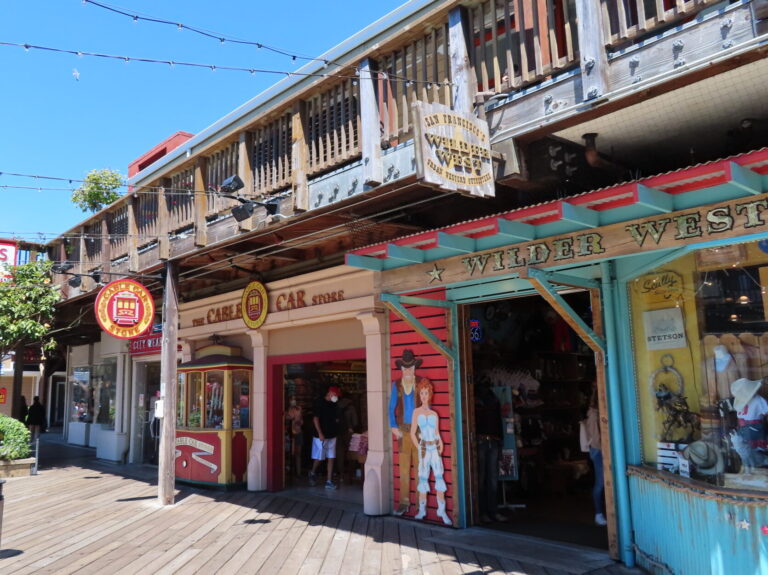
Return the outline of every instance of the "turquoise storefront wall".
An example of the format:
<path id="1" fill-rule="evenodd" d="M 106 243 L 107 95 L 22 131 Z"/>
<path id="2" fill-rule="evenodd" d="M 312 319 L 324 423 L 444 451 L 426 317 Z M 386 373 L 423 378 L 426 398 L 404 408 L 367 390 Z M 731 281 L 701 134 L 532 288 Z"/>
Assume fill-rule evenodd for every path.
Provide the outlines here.
<path id="1" fill-rule="evenodd" d="M 692 484 L 688 487 L 670 480 L 647 476 L 641 471 L 629 473 L 630 493 L 637 563 L 651 573 L 661 575 L 765 575 L 768 571 L 768 534 L 763 533 L 768 527 L 768 508 L 765 501 L 750 501 L 721 495 L 716 498 L 711 494 L 703 493 Z"/>

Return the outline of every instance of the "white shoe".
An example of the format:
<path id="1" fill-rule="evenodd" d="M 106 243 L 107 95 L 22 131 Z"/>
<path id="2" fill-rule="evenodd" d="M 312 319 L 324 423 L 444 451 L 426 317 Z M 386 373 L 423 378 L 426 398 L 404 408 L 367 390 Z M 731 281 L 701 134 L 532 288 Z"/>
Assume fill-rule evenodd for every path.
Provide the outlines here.
<path id="1" fill-rule="evenodd" d="M 599 526 L 603 526 L 607 525 L 607 521 L 603 513 L 599 513 L 595 515 L 595 524 Z"/>
<path id="2" fill-rule="evenodd" d="M 413 518 L 419 520 L 423 519 L 426 515 L 426 503 L 420 503 L 418 513 Z"/>
<path id="3" fill-rule="evenodd" d="M 452 525 L 452 521 L 448 516 L 446 512 L 445 505 L 445 501 L 438 501 L 437 516 L 441 519 L 444 524 L 449 526 Z"/>

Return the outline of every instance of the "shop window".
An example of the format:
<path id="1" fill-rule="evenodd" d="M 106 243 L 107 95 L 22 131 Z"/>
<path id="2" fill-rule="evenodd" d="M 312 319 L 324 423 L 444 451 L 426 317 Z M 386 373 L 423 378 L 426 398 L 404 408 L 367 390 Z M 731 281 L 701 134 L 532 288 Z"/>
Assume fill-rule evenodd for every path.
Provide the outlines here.
<path id="1" fill-rule="evenodd" d="M 250 389 L 251 371 L 246 369 L 209 369 L 205 371 L 182 371 L 178 373 L 177 427 L 189 429 L 225 430 L 250 428 Z"/>
<path id="2" fill-rule="evenodd" d="M 224 403 L 224 376 L 223 371 L 217 371 L 206 372 L 205 397 L 205 405 L 206 409 L 205 422 L 205 427 L 216 429 L 222 428 L 224 413 L 223 409 Z"/>
<path id="3" fill-rule="evenodd" d="M 72 410 L 71 417 L 73 421 L 83 422 L 88 423 L 92 421 L 91 397 L 91 387 L 90 383 L 91 371 L 91 367 L 75 367 L 72 371 L 70 378 L 70 384 L 72 387 Z"/>
<path id="4" fill-rule="evenodd" d="M 116 382 L 117 362 L 115 358 L 105 360 L 102 364 L 94 366 L 91 379 L 93 398 L 93 412 L 94 421 L 111 429 L 115 428 L 116 400 Z"/>
<path id="5" fill-rule="evenodd" d="M 202 411 L 201 407 L 203 402 L 202 391 L 202 374 L 201 372 L 187 374 L 187 399 L 189 407 L 187 422 L 187 426 L 191 428 L 202 428 Z"/>
<path id="6" fill-rule="evenodd" d="M 186 423 L 185 420 L 187 400 L 186 391 L 186 384 L 184 374 L 179 373 L 177 376 L 177 403 L 176 426 L 179 427 L 185 427 Z"/>
<path id="7" fill-rule="evenodd" d="M 116 409 L 116 385 L 117 363 L 115 358 L 109 358 L 100 364 L 74 368 L 70 380 L 72 387 L 72 420 L 88 423 L 97 423 L 114 430 Z"/>
<path id="8" fill-rule="evenodd" d="M 768 376 L 768 301 L 765 287 L 768 283 L 768 247 L 762 241 L 696 251 L 633 280 L 628 287 L 631 304 L 637 393 L 639 405 L 643 460 L 659 469 L 722 487 L 768 490 L 768 386 L 764 381 Z"/>
<path id="9" fill-rule="evenodd" d="M 249 400 L 250 372 L 243 370 L 234 370 L 233 376 L 232 413 L 232 428 L 249 428 Z"/>

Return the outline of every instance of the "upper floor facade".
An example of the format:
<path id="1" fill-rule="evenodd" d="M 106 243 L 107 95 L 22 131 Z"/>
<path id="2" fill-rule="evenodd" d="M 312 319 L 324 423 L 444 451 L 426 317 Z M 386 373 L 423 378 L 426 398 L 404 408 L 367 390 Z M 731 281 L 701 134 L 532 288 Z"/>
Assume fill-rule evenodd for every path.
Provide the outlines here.
<path id="1" fill-rule="evenodd" d="M 58 276 L 68 300 L 92 294 L 102 278 L 157 271 L 168 259 L 178 262 L 182 297 L 194 299 L 237 287 L 255 276 L 271 280 L 340 263 L 350 249 L 454 222 L 577 193 L 757 148 L 768 142 L 768 113 L 762 100 L 768 86 L 768 1 L 717 2 L 710 0 L 486 0 L 473 2 L 413 0 L 303 67 L 199 133 L 180 137 L 177 147 L 155 158 L 148 152 L 130 173 L 128 194 L 48 244 L 49 258 L 73 263 L 73 272 L 84 275 L 78 288 L 66 284 L 67 275 Z M 466 114 L 475 114 L 488 125 L 494 185 L 490 194 L 445 193 L 422 181 L 414 138 L 419 128 L 413 109 L 417 102 L 447 106 Z M 239 190 L 221 186 L 235 174 L 243 185 Z"/>

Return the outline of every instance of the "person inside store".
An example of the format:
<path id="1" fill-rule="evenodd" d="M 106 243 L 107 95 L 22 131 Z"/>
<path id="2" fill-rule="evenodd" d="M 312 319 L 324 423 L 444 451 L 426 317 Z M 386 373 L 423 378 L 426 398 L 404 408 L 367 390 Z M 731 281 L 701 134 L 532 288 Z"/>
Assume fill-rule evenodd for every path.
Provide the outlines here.
<path id="1" fill-rule="evenodd" d="M 286 413 L 286 419 L 290 427 L 291 439 L 291 451 L 292 461 L 294 468 L 294 473 L 297 477 L 301 475 L 301 465 L 303 434 L 303 411 L 301 406 L 297 402 L 296 398 L 292 396 L 289 400 L 289 407 Z"/>
<path id="2" fill-rule="evenodd" d="M 411 349 L 404 349 L 401 358 L 395 361 L 395 365 L 401 372 L 401 377 L 393 382 L 389 405 L 389 418 L 391 431 L 398 447 L 399 501 L 393 513 L 398 516 L 408 513 L 410 508 L 410 482 L 412 465 L 416 462 L 417 454 L 412 442 L 407 439 L 411 432 L 412 415 L 415 405 L 416 393 L 415 389 L 418 379 L 419 383 L 427 378 L 416 377 L 415 371 L 423 364 L 422 358 L 416 358 Z"/>
<path id="3" fill-rule="evenodd" d="M 45 427 L 46 423 L 45 422 L 46 419 L 44 406 L 41 404 L 39 396 L 34 396 L 33 403 L 29 408 L 27 418 L 27 424 L 30 430 L 32 441 L 36 440 Z"/>
<path id="4" fill-rule="evenodd" d="M 347 460 L 350 442 L 353 434 L 357 428 L 359 423 L 356 409 L 354 403 L 351 398 L 343 394 L 339 401 L 339 407 L 342 417 L 342 423 L 337 443 L 337 456 L 338 476 L 340 481 L 344 482 L 346 470 L 350 467 Z"/>
<path id="5" fill-rule="evenodd" d="M 312 469 L 309 473 L 309 482 L 313 487 L 317 482 L 317 471 L 321 461 L 327 461 L 327 477 L 325 488 L 331 490 L 337 489 L 337 485 L 333 481 L 333 468 L 336 455 L 336 445 L 338 433 L 341 423 L 341 413 L 337 404 L 341 394 L 338 387 L 330 385 L 325 395 L 317 400 L 313 407 L 313 420 L 314 434 L 312 446 L 312 456 L 313 462 Z"/>
<path id="6" fill-rule="evenodd" d="M 19 421 L 26 424 L 28 413 L 28 405 L 26 399 L 23 394 L 20 398 Z"/>
<path id="7" fill-rule="evenodd" d="M 419 494 L 419 507 L 414 519 L 423 519 L 426 515 L 427 494 L 429 490 L 429 480 L 430 472 L 434 475 L 434 479 L 437 504 L 437 515 L 445 525 L 452 525 L 452 521 L 448 516 L 446 511 L 445 492 L 447 488 L 444 478 L 444 467 L 442 461 L 442 454 L 444 445 L 440 434 L 439 423 L 439 415 L 430 407 L 433 396 L 433 386 L 429 380 L 423 379 L 416 386 L 416 391 L 421 405 L 412 412 L 412 421 L 416 423 L 411 426 L 410 439 L 418 455 L 418 479 L 417 490 Z"/>
<path id="8" fill-rule="evenodd" d="M 601 447 L 601 441 L 599 423 L 598 394 L 596 382 L 593 382 L 587 415 L 585 422 L 586 440 L 588 446 L 590 458 L 593 464 L 594 474 L 594 481 L 592 491 L 592 495 L 595 514 L 594 519 L 596 525 L 605 526 L 607 522 L 605 515 L 604 486 L 603 461 Z"/>
<path id="9" fill-rule="evenodd" d="M 475 392 L 475 432 L 477 448 L 478 480 L 480 519 L 483 523 L 507 521 L 505 517 L 498 513 L 498 483 L 499 469 L 498 465 L 501 443 L 503 435 L 503 425 L 500 402 L 491 388 L 490 381 L 486 378 L 482 378 L 477 385 Z"/>

